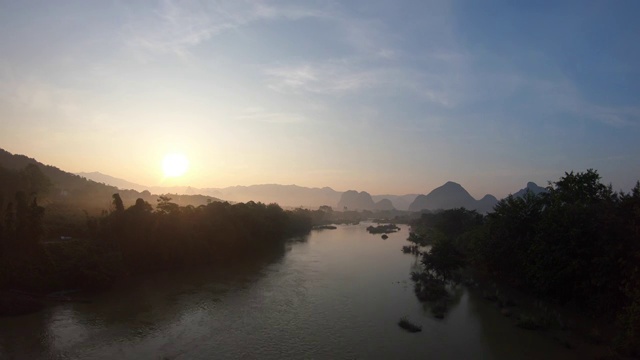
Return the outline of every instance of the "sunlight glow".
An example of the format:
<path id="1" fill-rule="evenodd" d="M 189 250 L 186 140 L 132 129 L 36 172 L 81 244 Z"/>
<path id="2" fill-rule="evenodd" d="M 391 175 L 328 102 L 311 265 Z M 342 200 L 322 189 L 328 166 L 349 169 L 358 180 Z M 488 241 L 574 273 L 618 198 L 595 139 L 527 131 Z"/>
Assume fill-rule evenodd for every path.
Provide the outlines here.
<path id="1" fill-rule="evenodd" d="M 187 172 L 189 165 L 188 159 L 184 155 L 176 153 L 172 153 L 165 156 L 162 162 L 162 167 L 164 176 L 169 178 L 172 177 L 177 177 L 181 176 Z"/>

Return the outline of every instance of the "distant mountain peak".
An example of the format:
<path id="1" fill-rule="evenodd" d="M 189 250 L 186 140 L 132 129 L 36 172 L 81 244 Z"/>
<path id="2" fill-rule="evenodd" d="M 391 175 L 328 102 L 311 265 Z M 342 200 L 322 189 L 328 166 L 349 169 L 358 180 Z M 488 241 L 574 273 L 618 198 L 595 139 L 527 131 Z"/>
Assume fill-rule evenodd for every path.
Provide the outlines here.
<path id="1" fill-rule="evenodd" d="M 353 190 L 348 190 L 343 193 L 338 203 L 338 208 L 345 208 L 349 210 L 371 210 L 375 209 L 376 205 L 372 198 L 370 194 L 364 191 L 360 192 Z"/>
<path id="2" fill-rule="evenodd" d="M 463 188 L 460 184 L 453 181 L 448 181 L 443 185 L 440 187 L 452 187 Z"/>
<path id="3" fill-rule="evenodd" d="M 525 188 L 521 189 L 512 195 L 515 197 L 522 197 L 529 191 L 537 195 L 537 194 L 546 192 L 546 188 L 538 186 L 536 183 L 529 181 L 531 182 L 527 182 L 527 184 Z"/>
<path id="4" fill-rule="evenodd" d="M 495 200 L 497 203 L 497 198 L 494 196 L 490 194 L 486 194 L 481 200 L 481 201 L 490 200 Z"/>
<path id="5" fill-rule="evenodd" d="M 419 211 L 425 209 L 429 210 L 448 209 L 463 207 L 470 210 L 476 210 L 482 213 L 489 212 L 498 201 L 493 195 L 487 194 L 480 201 L 473 198 L 463 186 L 458 183 L 452 181 L 448 181 L 441 186 L 436 188 L 426 195 L 419 195 L 409 207 L 409 211 Z"/>
<path id="6" fill-rule="evenodd" d="M 387 210 L 395 210 L 395 208 L 391 200 L 385 198 L 375 203 L 375 209 L 384 211 Z"/>

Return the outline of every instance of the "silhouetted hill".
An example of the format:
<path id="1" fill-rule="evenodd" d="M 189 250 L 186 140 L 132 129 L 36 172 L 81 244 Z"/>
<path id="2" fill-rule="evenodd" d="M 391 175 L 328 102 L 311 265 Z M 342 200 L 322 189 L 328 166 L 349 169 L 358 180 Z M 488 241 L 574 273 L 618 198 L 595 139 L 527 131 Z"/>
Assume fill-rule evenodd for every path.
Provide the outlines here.
<path id="1" fill-rule="evenodd" d="M 114 187 L 94 182 L 81 177 L 61 170 L 55 167 L 43 164 L 32 158 L 22 155 L 14 155 L 0 148 L 0 166 L 10 170 L 17 171 L 24 169 L 27 165 L 32 164 L 36 165 L 40 170 L 52 183 L 52 187 L 47 194 L 37 194 L 41 202 L 70 202 L 76 205 L 92 209 L 95 208 L 107 208 L 110 203 L 112 194 L 119 191 Z M 12 198 L 14 194 L 6 194 L 7 198 Z"/>
<path id="2" fill-rule="evenodd" d="M 391 201 L 395 209 L 404 211 L 408 210 L 410 205 L 415 199 L 419 194 L 395 195 L 388 194 L 384 195 L 372 195 L 372 198 L 376 203 L 383 199 L 387 199 Z"/>
<path id="3" fill-rule="evenodd" d="M 381 200 L 375 203 L 374 210 L 384 211 L 391 210 L 395 210 L 395 209 L 392 202 L 388 199 L 384 198 L 386 199 L 381 199 Z"/>
<path id="4" fill-rule="evenodd" d="M 294 185 L 264 184 L 259 185 L 243 186 L 236 186 L 224 188 L 209 188 L 201 189 L 202 193 L 223 198 L 230 201 L 243 202 L 251 201 L 267 203 L 277 203 L 281 206 L 288 207 L 300 207 L 317 208 L 323 205 L 334 206 L 340 199 L 341 193 L 329 187 L 317 188 L 311 188 Z"/>
<path id="5" fill-rule="evenodd" d="M 337 210 L 342 211 L 344 207 L 341 203 L 345 193 L 337 191 L 329 187 L 317 188 L 304 187 L 296 185 L 262 184 L 263 185 L 239 186 L 220 188 L 205 188 L 201 189 L 191 188 L 191 191 L 221 198 L 229 201 L 242 202 L 253 201 L 267 203 L 276 203 L 285 207 L 303 207 L 316 209 L 324 204 L 333 207 Z M 358 200 L 350 206 L 346 205 L 349 210 L 361 209 L 372 210 L 376 209 L 375 204 L 385 198 L 391 201 L 391 206 L 395 209 L 407 210 L 410 204 L 417 195 L 413 194 L 400 196 L 396 195 L 383 195 L 373 196 L 365 192 L 364 200 Z M 358 201 L 364 201 L 361 205 Z"/>
<path id="6" fill-rule="evenodd" d="M 408 194 L 404 195 L 371 195 L 365 192 L 359 192 L 352 190 L 343 193 L 328 187 L 320 188 L 311 188 L 293 185 L 266 184 L 246 186 L 235 186 L 223 188 L 196 188 L 184 186 L 170 187 L 155 187 L 145 186 L 97 172 L 77 174 L 94 181 L 118 187 L 122 193 L 123 189 L 133 189 L 139 191 L 147 190 L 155 194 L 161 194 L 204 195 L 201 201 L 205 202 L 208 196 L 233 202 L 246 202 L 251 201 L 267 203 L 277 203 L 284 207 L 303 207 L 315 209 L 323 205 L 331 206 L 340 211 L 346 206 L 350 210 L 403 210 L 418 211 L 424 209 L 433 210 L 460 207 L 476 210 L 481 213 L 491 212 L 498 201 L 493 195 L 488 194 L 479 200 L 474 199 L 462 186 L 454 182 L 448 182 L 427 195 Z M 516 192 L 513 196 L 522 196 L 527 189 L 537 194 L 546 190 L 532 182 L 528 182 L 527 187 Z M 176 198 L 181 195 L 172 195 Z"/>
<path id="7" fill-rule="evenodd" d="M 148 191 L 152 194 L 173 194 L 174 196 L 183 195 L 198 195 L 209 196 L 218 199 L 222 198 L 216 194 L 206 194 L 204 190 L 199 189 L 186 186 L 173 186 L 169 187 L 157 186 L 148 186 L 135 183 L 98 172 L 81 172 L 75 174 L 96 182 L 116 187 L 121 190 L 134 190 L 140 192 Z"/>
<path id="8" fill-rule="evenodd" d="M 265 184 L 246 186 L 235 186 L 223 188 L 198 188 L 185 186 L 165 187 L 140 185 L 129 181 L 117 178 L 97 172 L 80 173 L 78 174 L 95 181 L 115 186 L 121 189 L 134 189 L 139 191 L 148 190 L 153 193 L 161 194 L 168 193 L 173 193 L 191 195 L 206 195 L 232 202 L 249 202 L 276 203 L 284 207 L 296 207 L 317 208 L 323 205 L 335 206 L 339 200 L 342 193 L 328 187 L 320 188 L 311 188 L 294 185 Z"/>
<path id="9" fill-rule="evenodd" d="M 114 186 L 120 189 L 130 189 L 138 191 L 142 191 L 147 190 L 151 191 L 150 187 L 145 186 L 138 184 L 122 179 L 114 177 L 98 172 L 81 172 L 75 174 L 85 178 L 99 183 L 103 183 L 107 185 Z M 153 193 L 167 193 L 172 191 L 155 192 Z"/>
<path id="10" fill-rule="evenodd" d="M 492 212 L 495 205 L 497 204 L 499 200 L 494 196 L 490 194 L 486 194 L 482 199 L 477 202 L 477 207 L 476 209 L 480 214 Z"/>
<path id="11" fill-rule="evenodd" d="M 77 173 L 93 181 L 117 187 L 122 190 L 131 189 L 138 191 L 147 190 L 154 194 L 163 194 L 202 195 L 233 202 L 246 202 L 251 201 L 267 203 L 277 203 L 284 207 L 303 207 L 315 209 L 323 205 L 327 205 L 341 211 L 346 205 L 349 210 L 408 210 L 415 211 L 419 208 L 432 210 L 453 208 L 462 206 L 468 209 L 474 209 L 481 213 L 491 212 L 498 201 L 493 195 L 487 194 L 481 200 L 476 200 L 461 186 L 454 182 L 449 182 L 434 190 L 428 195 L 409 194 L 405 195 L 370 195 L 365 192 L 360 193 L 354 190 L 343 193 L 328 187 L 320 188 L 311 188 L 293 185 L 266 184 L 246 186 L 235 186 L 223 188 L 198 188 L 183 186 L 169 187 L 145 186 L 97 172 Z M 525 189 L 517 191 L 513 196 L 522 196 L 527 189 L 537 194 L 546 190 L 530 181 Z"/>
<path id="12" fill-rule="evenodd" d="M 120 189 L 133 189 L 139 191 L 147 190 L 153 193 L 199 194 L 211 196 L 233 202 L 246 202 L 250 201 L 267 203 L 276 203 L 284 207 L 302 207 L 315 209 L 323 205 L 334 207 L 340 211 L 343 207 L 338 205 L 343 193 L 336 191 L 329 187 L 319 188 L 311 188 L 294 185 L 264 184 L 245 186 L 235 186 L 223 188 L 166 187 L 156 187 L 142 185 L 97 172 L 78 173 L 78 174 L 94 181 L 114 186 Z M 399 196 L 395 195 L 377 196 L 377 201 L 387 198 L 397 199 L 406 209 L 416 195 Z M 381 206 L 390 211 L 394 206 L 392 201 L 391 208 L 384 202 Z M 368 210 L 373 210 L 376 204 L 372 201 L 369 205 L 367 201 Z"/>
<path id="13" fill-rule="evenodd" d="M 246 202 L 251 201 L 267 203 L 277 203 L 284 207 L 302 207 L 315 209 L 323 205 L 334 207 L 338 210 L 342 210 L 343 206 L 337 205 L 344 194 L 329 187 L 319 188 L 312 188 L 293 185 L 267 184 L 244 186 L 235 186 L 223 188 L 198 188 L 182 186 L 170 187 L 146 186 L 97 172 L 86 172 L 77 174 L 91 180 L 124 189 L 131 189 L 139 191 L 147 190 L 155 194 L 162 194 L 166 193 L 191 195 L 200 194 L 214 197 L 233 202 Z M 374 205 L 367 210 L 379 209 L 384 210 L 408 210 L 409 206 L 418 195 L 410 194 L 400 196 L 388 194 L 389 195 L 371 195 Z M 390 201 L 390 205 L 385 202 L 376 206 L 383 199 Z"/>
<path id="14" fill-rule="evenodd" d="M 343 193 L 338 204 L 338 210 L 342 211 L 343 209 L 352 210 L 371 210 L 375 209 L 375 204 L 370 194 L 364 191 L 360 192 L 354 190 L 350 190 Z"/>
<path id="15" fill-rule="evenodd" d="M 22 155 L 14 155 L 0 148 L 0 166 L 6 169 L 17 171 L 24 169 L 28 164 L 35 164 L 45 176 L 50 179 L 52 186 L 48 194 L 38 194 L 38 198 L 43 205 L 54 203 L 70 205 L 79 210 L 84 210 L 94 213 L 111 208 L 112 194 L 119 193 L 125 205 L 129 206 L 134 204 L 137 198 L 141 198 L 153 205 L 157 202 L 158 196 L 146 191 L 140 192 L 133 190 L 121 190 L 116 187 L 96 182 L 49 165 L 42 164 L 35 159 Z M 196 206 L 203 205 L 211 201 L 221 201 L 217 198 L 200 195 L 170 195 L 172 201 L 182 206 L 191 205 Z M 14 194 L 5 194 L 10 199 Z"/>
<path id="16" fill-rule="evenodd" d="M 450 181 L 433 190 L 427 195 L 418 195 L 409 208 L 410 211 L 419 211 L 425 209 L 429 210 L 448 209 L 463 207 L 472 210 L 476 210 L 481 213 L 485 213 L 491 211 L 494 205 L 499 201 L 492 195 L 487 195 L 480 200 L 475 200 L 460 184 Z"/>
<path id="17" fill-rule="evenodd" d="M 521 197 L 525 195 L 527 191 L 530 191 L 537 195 L 537 194 L 546 192 L 546 188 L 542 187 L 539 186 L 533 182 L 528 182 L 525 188 L 521 189 L 512 195 L 515 197 Z"/>
<path id="18" fill-rule="evenodd" d="M 450 181 L 433 190 L 427 195 L 419 195 L 410 206 L 409 210 L 414 211 L 419 211 L 423 209 L 433 210 L 442 209 L 448 209 L 462 207 L 469 209 L 475 209 L 476 201 L 460 184 Z"/>

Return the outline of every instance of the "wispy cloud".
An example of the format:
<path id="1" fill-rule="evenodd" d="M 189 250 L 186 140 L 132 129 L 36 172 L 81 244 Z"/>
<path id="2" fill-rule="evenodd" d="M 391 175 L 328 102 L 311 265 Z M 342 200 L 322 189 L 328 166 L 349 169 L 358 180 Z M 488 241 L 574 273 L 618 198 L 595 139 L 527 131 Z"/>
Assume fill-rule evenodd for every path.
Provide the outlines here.
<path id="1" fill-rule="evenodd" d="M 219 33 L 237 26 L 239 19 L 234 19 L 221 10 L 214 12 L 206 12 L 199 3 L 186 6 L 170 1 L 164 1 L 158 9 L 146 15 L 135 14 L 125 28 L 126 41 L 134 50 L 155 53 L 171 53 L 183 57 L 189 56 L 189 49 Z"/>
<path id="2" fill-rule="evenodd" d="M 634 106 L 619 106 L 603 105 L 596 102 L 585 99 L 576 85 L 568 79 L 563 77 L 557 77 L 550 80 L 539 80 L 530 76 L 523 78 L 527 81 L 524 86 L 528 86 L 536 97 L 531 99 L 532 106 L 536 106 L 541 113 L 554 113 L 554 115 L 563 114 L 572 114 L 581 118 L 602 123 L 611 126 L 620 128 L 621 127 L 636 126 L 640 125 L 640 107 Z"/>
<path id="3" fill-rule="evenodd" d="M 438 64 L 431 63 L 421 68 L 409 67 L 402 63 L 405 59 L 390 62 L 386 61 L 373 61 L 367 58 L 357 57 L 338 59 L 331 59 L 323 61 L 304 62 L 286 65 L 265 66 L 263 70 L 265 77 L 266 86 L 272 90 L 282 93 L 307 93 L 338 96 L 346 94 L 356 94 L 368 91 L 377 91 L 389 94 L 404 92 L 414 97 L 419 101 L 423 101 L 447 108 L 453 107 L 469 96 L 470 89 L 465 87 L 469 84 L 468 80 L 462 77 L 460 65 L 442 62 Z"/>
<path id="4" fill-rule="evenodd" d="M 595 105 L 586 106 L 587 111 L 582 111 L 581 113 L 605 124 L 617 127 L 640 126 L 640 107 L 615 107 Z"/>
<path id="5" fill-rule="evenodd" d="M 0 76 L 0 100 L 7 102 L 13 107 L 44 112 L 52 111 L 66 115 L 78 115 L 80 106 L 77 104 L 78 92 L 73 90 L 60 87 L 34 79 L 17 78 L 12 76 Z"/>
<path id="6" fill-rule="evenodd" d="M 114 120 L 112 116 L 92 107 L 86 93 L 78 89 L 61 86 L 56 83 L 18 74 L 8 64 L 0 64 L 0 109 L 11 113 L 14 109 L 21 117 L 20 124 L 24 125 L 28 122 L 39 122 L 39 128 L 45 131 L 56 131 L 67 126 L 72 126 L 78 130 L 96 132 L 114 132 L 128 126 Z"/>
<path id="7" fill-rule="evenodd" d="M 271 112 L 261 107 L 251 107 L 243 110 L 236 118 L 240 120 L 258 121 L 267 123 L 276 124 L 293 124 L 305 122 L 308 120 L 303 116 L 298 114 L 293 113 L 281 112 Z"/>
<path id="8" fill-rule="evenodd" d="M 362 69 L 339 63 L 325 62 L 327 63 L 310 63 L 286 66 L 278 66 L 265 69 L 265 73 L 267 77 L 268 87 L 279 92 L 309 92 L 323 94 L 330 94 L 350 92 L 372 87 L 384 80 L 373 70 Z"/>
<path id="9" fill-rule="evenodd" d="M 256 1 L 223 1 L 212 3 L 206 3 L 195 1 L 185 1 L 163 0 L 155 11 L 141 14 L 133 14 L 124 31 L 128 44 L 135 50 L 154 53 L 168 53 L 177 55 L 184 58 L 191 55 L 190 49 L 208 40 L 217 35 L 260 20 L 288 19 L 295 20 L 310 17 L 323 17 L 328 15 L 323 11 L 298 5 L 288 6 L 278 6 Z"/>
<path id="10" fill-rule="evenodd" d="M 128 44 L 144 57 L 160 54 L 172 54 L 185 59 L 192 57 L 194 48 L 216 36 L 261 21 L 290 21 L 310 18 L 319 19 L 338 33 L 334 42 L 348 45 L 342 54 L 306 59 L 303 54 L 262 65 L 263 83 L 266 88 L 281 94 L 303 94 L 337 96 L 375 91 L 388 93 L 402 91 L 420 100 L 447 110 L 475 104 L 483 109 L 511 106 L 504 101 L 518 93 L 525 93 L 532 97 L 526 103 L 530 111 L 545 114 L 569 113 L 617 127 L 627 126 L 640 123 L 640 110 L 636 107 L 615 108 L 586 101 L 574 85 L 559 73 L 546 73 L 541 80 L 538 74 L 530 74 L 514 65 L 509 54 L 497 54 L 464 46 L 458 39 L 455 29 L 455 15 L 447 1 L 433 3 L 422 24 L 425 36 L 415 43 L 410 43 L 390 24 L 380 18 L 368 17 L 350 11 L 342 4 L 294 3 L 259 1 L 223 1 L 212 3 L 165 0 L 160 2 L 155 11 L 132 17 L 126 28 Z M 298 117 L 276 112 L 259 115 L 264 121 L 297 122 Z"/>

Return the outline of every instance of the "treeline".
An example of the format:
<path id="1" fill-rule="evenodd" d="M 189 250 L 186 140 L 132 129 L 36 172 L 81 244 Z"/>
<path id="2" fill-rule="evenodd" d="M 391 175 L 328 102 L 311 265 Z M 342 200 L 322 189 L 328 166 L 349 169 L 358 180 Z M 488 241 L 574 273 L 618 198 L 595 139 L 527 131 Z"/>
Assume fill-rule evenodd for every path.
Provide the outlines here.
<path id="1" fill-rule="evenodd" d="M 267 204 L 253 202 L 232 204 L 225 202 L 213 202 L 198 207 L 177 205 L 168 197 L 161 195 L 154 211 L 150 204 L 141 199 L 126 210 L 118 194 L 113 194 L 113 211 L 107 216 L 101 219 L 89 219 L 89 226 L 93 237 L 105 243 L 112 243 L 121 253 L 128 269 L 151 270 L 186 266 L 195 263 L 207 263 L 224 262 L 256 255 L 281 245 L 286 238 L 307 233 L 312 228 L 311 219 L 307 210 L 285 211 L 276 204 Z"/>
<path id="2" fill-rule="evenodd" d="M 0 170 L 0 289 L 17 289 L 42 292 L 68 288 L 103 287 L 127 273 L 132 274 L 205 264 L 218 264 L 252 258 L 283 248 L 284 241 L 289 237 L 307 233 L 311 230 L 313 212 L 300 209 L 286 212 L 276 204 L 211 202 L 198 206 L 180 206 L 167 196 L 160 196 L 155 207 L 140 197 L 133 205 L 126 207 L 120 195 L 116 193 L 106 203 L 111 204 L 110 209 L 97 216 L 86 213 L 79 224 L 77 218 L 66 219 L 56 203 L 50 205 L 58 214 L 47 223 L 46 214 L 49 208 L 38 205 L 37 195 L 48 191 L 51 183 L 34 164 L 20 171 Z M 59 236 L 64 229 L 73 230 L 71 236 Z"/>
<path id="3" fill-rule="evenodd" d="M 42 173 L 36 165 L 31 164 L 20 171 L 11 171 L 0 167 L 0 254 L 5 253 L 10 248 L 31 247 L 39 241 L 44 234 L 43 222 L 44 208 L 38 205 L 36 194 L 47 194 L 51 186 L 51 182 Z"/>
<path id="4" fill-rule="evenodd" d="M 615 343 L 619 350 L 638 355 L 640 334 L 640 181 L 630 193 L 614 192 L 611 187 L 602 184 L 596 170 L 577 173 L 567 173 L 560 180 L 549 185 L 546 192 L 536 195 L 530 192 L 522 197 L 509 196 L 498 203 L 492 212 L 485 216 L 463 209 L 448 210 L 437 214 L 425 214 L 413 224 L 415 232 L 410 239 L 418 243 L 433 245 L 431 251 L 423 256 L 424 272 L 413 276 L 422 288 L 438 282 L 455 281 L 460 269 L 466 266 L 472 266 L 509 283 L 539 298 L 579 308 L 586 313 L 615 317 L 619 331 Z"/>

